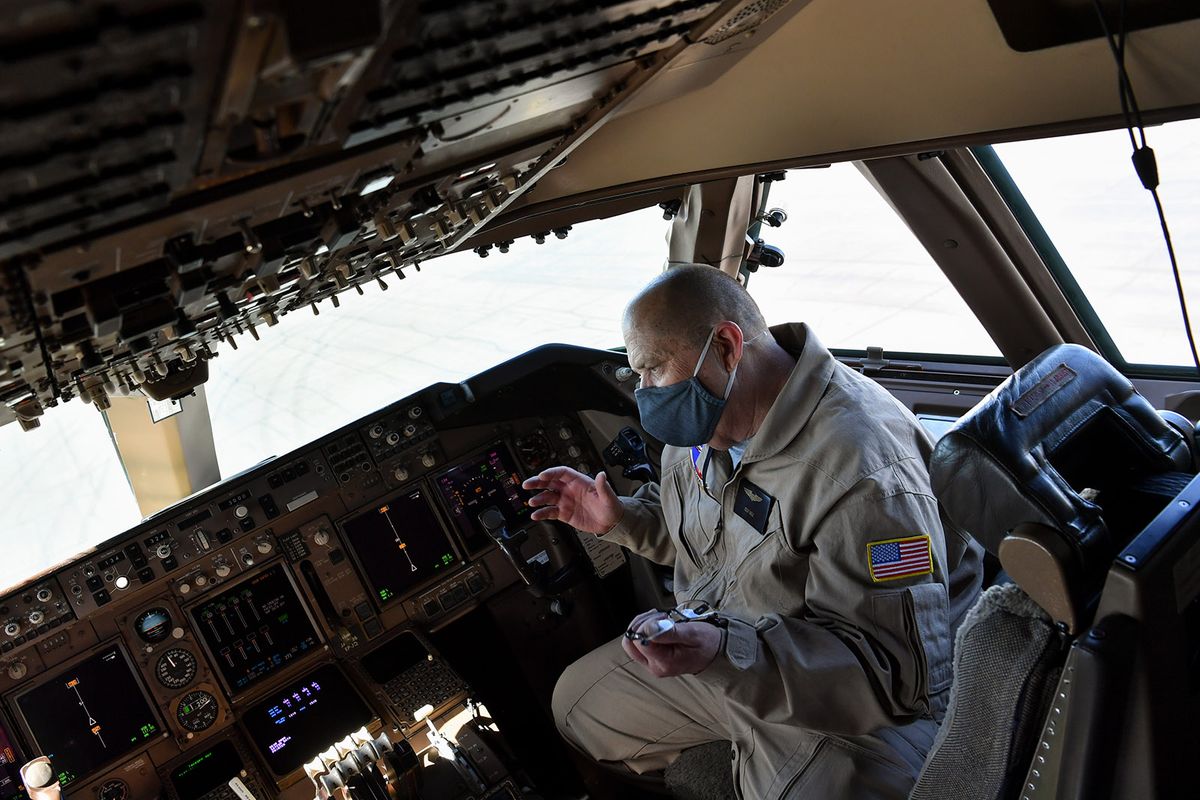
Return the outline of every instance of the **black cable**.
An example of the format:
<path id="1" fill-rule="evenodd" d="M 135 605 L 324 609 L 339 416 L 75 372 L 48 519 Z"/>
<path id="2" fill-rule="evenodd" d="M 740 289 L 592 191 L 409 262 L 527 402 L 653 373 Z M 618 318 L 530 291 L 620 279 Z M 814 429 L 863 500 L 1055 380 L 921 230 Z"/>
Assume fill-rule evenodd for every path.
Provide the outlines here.
<path id="1" fill-rule="evenodd" d="M 1136 172 L 1143 186 L 1150 192 L 1153 199 L 1167 249 L 1189 346 L 1198 374 L 1200 374 L 1200 355 L 1197 351 L 1177 260 L 1161 200 L 1158 194 L 1159 176 L 1154 151 L 1147 145 L 1141 112 L 1125 65 L 1127 0 L 1120 0 L 1117 38 L 1110 30 L 1100 0 L 1092 0 L 1105 38 L 1108 43 L 1118 69 L 1118 84 L 1123 116 L 1133 149 L 1132 160 Z M 1135 127 L 1140 139 L 1140 146 L 1134 134 Z"/>

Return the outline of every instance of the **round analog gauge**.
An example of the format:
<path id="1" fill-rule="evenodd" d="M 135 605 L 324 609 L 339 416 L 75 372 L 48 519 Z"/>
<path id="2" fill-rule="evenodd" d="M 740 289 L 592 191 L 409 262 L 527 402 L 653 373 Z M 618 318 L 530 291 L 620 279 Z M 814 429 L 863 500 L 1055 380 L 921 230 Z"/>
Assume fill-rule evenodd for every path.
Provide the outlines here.
<path id="1" fill-rule="evenodd" d="M 180 699 L 176 708 L 176 718 L 180 725 L 186 730 L 194 732 L 202 731 L 210 727 L 218 720 L 218 708 L 216 698 L 208 692 L 203 690 L 195 690 L 186 694 Z"/>
<path id="2" fill-rule="evenodd" d="M 188 650 L 181 648 L 173 648 L 162 654 L 157 663 L 155 673 L 157 680 L 165 687 L 175 689 L 183 688 L 193 680 L 197 672 L 197 662 L 195 656 Z"/>
<path id="3" fill-rule="evenodd" d="M 130 796 L 128 785 L 123 781 L 114 779 L 106 782 L 98 789 L 98 796 L 99 800 L 127 800 Z"/>
<path id="4" fill-rule="evenodd" d="M 168 610 L 159 606 L 145 611 L 136 618 L 135 629 L 139 637 L 149 643 L 156 643 L 165 639 L 171 634 L 172 620 Z"/>
<path id="5" fill-rule="evenodd" d="M 544 436 L 539 433 L 534 433 L 516 440 L 516 447 L 522 459 L 529 468 L 537 470 L 549 463 L 554 455 L 549 443 Z"/>

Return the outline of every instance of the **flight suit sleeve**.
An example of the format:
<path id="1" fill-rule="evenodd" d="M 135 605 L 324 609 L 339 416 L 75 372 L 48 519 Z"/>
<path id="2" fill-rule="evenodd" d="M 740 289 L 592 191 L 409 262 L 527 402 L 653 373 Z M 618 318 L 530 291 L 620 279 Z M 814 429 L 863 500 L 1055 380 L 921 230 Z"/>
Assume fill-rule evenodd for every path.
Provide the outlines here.
<path id="1" fill-rule="evenodd" d="M 812 538 L 805 589 L 805 607 L 799 616 L 766 615 L 753 622 L 729 619 L 722 650 L 699 677 L 722 690 L 734 702 L 747 706 L 757 718 L 852 736 L 930 713 L 932 696 L 942 703 L 951 679 L 951 645 L 944 578 L 944 544 L 935 500 L 931 496 L 903 491 L 887 492 L 868 479 L 839 500 L 821 521 Z M 923 534 L 929 534 L 935 573 L 875 583 L 867 563 L 867 543 Z"/>
<path id="2" fill-rule="evenodd" d="M 676 550 L 665 521 L 660 495 L 660 488 L 658 483 L 647 483 L 640 487 L 632 497 L 619 497 L 623 510 L 622 517 L 614 527 L 602 535 L 603 540 L 614 542 L 627 548 L 633 552 L 659 564 L 670 566 L 674 565 Z"/>

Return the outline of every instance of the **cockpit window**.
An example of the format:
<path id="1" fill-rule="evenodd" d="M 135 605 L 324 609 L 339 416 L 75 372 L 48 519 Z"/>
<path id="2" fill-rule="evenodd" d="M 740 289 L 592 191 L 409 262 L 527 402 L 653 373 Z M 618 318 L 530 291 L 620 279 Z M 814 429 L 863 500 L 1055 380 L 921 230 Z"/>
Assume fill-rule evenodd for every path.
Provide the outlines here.
<path id="1" fill-rule="evenodd" d="M 856 351 L 879 345 L 887 352 L 1000 356 L 997 346 L 923 246 L 853 164 L 843 163 L 820 169 L 790 170 L 785 180 L 772 184 L 767 206 L 784 208 L 789 218 L 780 228 L 762 228 L 761 237 L 784 250 L 786 261 L 780 268 L 760 268 L 750 279 L 748 286 L 770 324 L 792 321 L 808 321 L 825 346 Z"/>
<path id="2" fill-rule="evenodd" d="M 1139 182 L 1130 160 L 1131 148 L 1127 131 L 1118 130 L 999 145 L 993 148 L 1093 310 L 1124 361 L 1130 364 L 1187 365 L 1192 363 L 1169 261 L 1152 198 Z M 1200 312 L 1200 202 L 1200 119 L 1172 123 L 1147 129 L 1147 141 L 1155 151 L 1161 179 L 1159 190 L 1173 240 L 1195 330 Z"/>
<path id="3" fill-rule="evenodd" d="M 532 348 L 552 342 L 604 348 L 621 346 L 620 315 L 629 298 L 663 267 L 667 256 L 665 238 L 669 225 L 658 208 L 654 207 L 574 226 L 564 241 L 551 235 L 542 246 L 527 237 L 517 241 L 506 255 L 493 250 L 486 259 L 466 251 L 428 262 L 419 273 L 409 269 L 403 281 L 386 276 L 387 292 L 374 285 L 362 296 L 345 292 L 339 309 L 322 303 L 318 319 L 307 308 L 287 315 L 276 328 L 261 330 L 262 339 L 234 352 L 224 347 L 212 362 L 206 388 L 221 475 L 231 475 L 270 456 L 289 451 L 435 381 L 458 382 Z"/>
<path id="4" fill-rule="evenodd" d="M 96 544 L 139 522 L 141 515 L 103 417 L 94 407 L 77 400 L 53 409 L 40 429 L 26 434 L 16 423 L 0 427 L 0 508 L 4 508 L 0 532 L 0 591 Z"/>

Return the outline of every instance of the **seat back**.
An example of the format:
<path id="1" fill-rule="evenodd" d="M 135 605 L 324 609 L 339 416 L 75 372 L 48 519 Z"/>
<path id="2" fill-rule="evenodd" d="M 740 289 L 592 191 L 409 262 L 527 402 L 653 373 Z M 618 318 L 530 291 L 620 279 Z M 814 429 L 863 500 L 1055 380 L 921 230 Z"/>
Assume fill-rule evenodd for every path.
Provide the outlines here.
<path id="1" fill-rule="evenodd" d="M 1046 351 L 1009 378 L 952 427 L 935 447 L 930 470 L 935 494 L 951 519 L 977 538 L 1016 583 L 992 587 L 983 594 L 957 633 L 954 660 L 955 679 L 945 720 L 912 793 L 911 798 L 953 797 L 977 800 L 1022 797 L 1038 743 L 1045 744 L 1046 721 L 1074 635 L 1087 625 L 1109 568 L 1122 546 L 1163 507 L 1179 484 L 1163 477 L 1191 470 L 1191 444 L 1136 391 L 1130 382 L 1091 350 L 1063 344 Z"/>

